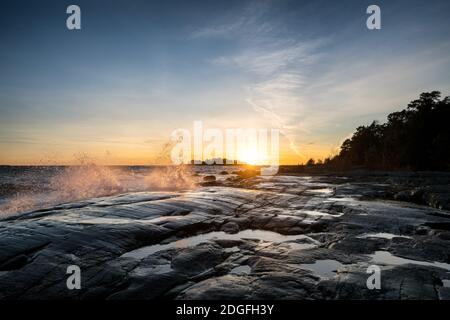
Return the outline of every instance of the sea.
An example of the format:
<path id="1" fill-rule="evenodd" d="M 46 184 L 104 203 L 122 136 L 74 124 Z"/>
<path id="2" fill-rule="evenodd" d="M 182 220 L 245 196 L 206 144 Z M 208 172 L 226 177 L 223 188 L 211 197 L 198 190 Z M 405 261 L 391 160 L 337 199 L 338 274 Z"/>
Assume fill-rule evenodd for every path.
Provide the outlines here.
<path id="1" fill-rule="evenodd" d="M 231 174 L 240 168 L 233 166 L 103 166 L 90 164 L 77 166 L 0 166 L 0 219 L 22 213 L 44 209 L 60 204 L 95 198 L 134 192 L 155 191 L 177 191 L 193 189 L 201 182 L 206 175 L 215 175 L 219 179 L 225 179 L 227 173 Z"/>

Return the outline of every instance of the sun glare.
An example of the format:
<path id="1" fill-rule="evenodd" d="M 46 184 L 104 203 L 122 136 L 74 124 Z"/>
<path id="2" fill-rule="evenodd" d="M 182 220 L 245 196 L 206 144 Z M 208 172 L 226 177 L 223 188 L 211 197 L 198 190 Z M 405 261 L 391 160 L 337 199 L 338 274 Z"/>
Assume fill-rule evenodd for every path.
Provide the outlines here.
<path id="1" fill-rule="evenodd" d="M 241 152 L 240 153 L 239 159 L 240 161 L 250 165 L 257 165 L 262 163 L 263 162 L 263 158 L 258 152 L 256 149 L 247 149 L 249 150 L 244 150 Z"/>

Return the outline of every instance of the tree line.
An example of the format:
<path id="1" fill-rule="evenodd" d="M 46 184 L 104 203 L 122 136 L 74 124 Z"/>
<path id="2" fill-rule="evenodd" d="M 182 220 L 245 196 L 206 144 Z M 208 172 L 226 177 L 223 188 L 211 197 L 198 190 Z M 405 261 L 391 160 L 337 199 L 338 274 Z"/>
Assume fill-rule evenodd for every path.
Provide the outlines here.
<path id="1" fill-rule="evenodd" d="M 320 166 L 325 168 L 343 170 L 361 167 L 369 169 L 380 170 L 423 170 L 446 171 L 450 170 L 450 97 L 441 98 L 441 93 L 437 91 L 421 93 L 419 99 L 410 102 L 404 110 L 389 114 L 386 123 L 381 124 L 374 120 L 370 125 L 358 127 L 351 137 L 343 142 L 339 154 L 316 163 L 312 160 L 308 161 L 307 166 Z"/>

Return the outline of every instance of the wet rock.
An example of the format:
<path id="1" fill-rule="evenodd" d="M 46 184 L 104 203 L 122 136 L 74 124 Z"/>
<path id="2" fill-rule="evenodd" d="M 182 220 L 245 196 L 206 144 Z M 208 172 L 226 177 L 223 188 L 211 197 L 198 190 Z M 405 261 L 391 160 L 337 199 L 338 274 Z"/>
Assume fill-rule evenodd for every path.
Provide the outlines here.
<path id="1" fill-rule="evenodd" d="M 216 177 L 213 175 L 207 175 L 209 176 L 204 176 L 203 179 L 203 181 L 207 182 L 211 182 L 216 181 Z"/>
<path id="2" fill-rule="evenodd" d="M 422 197 L 425 203 L 432 207 L 443 210 L 450 210 L 450 187 L 446 186 L 442 186 L 438 187 L 428 187 L 425 191 Z"/>
<path id="3" fill-rule="evenodd" d="M 224 181 L 222 186 L 214 186 L 218 181 L 203 182 L 212 185 L 181 193 L 134 193 L 61 205 L 0 221 L 0 299 L 149 299 L 156 298 L 189 299 L 442 299 L 450 296 L 446 283 L 450 258 L 450 213 L 445 210 L 446 180 L 440 176 L 428 178 L 422 175 L 335 176 L 307 177 L 285 176 L 263 177 L 250 173 Z M 388 260 L 379 264 L 382 270 L 382 290 L 367 290 L 367 266 L 373 264 L 375 252 L 382 252 Z M 66 290 L 67 265 L 80 265 L 83 282 L 81 290 Z M 431 205 L 439 210 L 412 202 Z"/>
<path id="4" fill-rule="evenodd" d="M 423 190 L 419 189 L 416 189 L 412 190 L 404 190 L 399 192 L 394 195 L 394 199 L 397 200 L 401 201 L 414 202 L 421 202 L 423 193 Z"/>
<path id="5" fill-rule="evenodd" d="M 14 257 L 9 260 L 6 261 L 0 265 L 0 271 L 8 271 L 12 270 L 19 269 L 23 266 L 28 262 L 28 256 L 21 254 L 19 255 Z"/>
<path id="6" fill-rule="evenodd" d="M 192 248 L 184 249 L 172 259 L 172 268 L 178 272 L 185 274 L 190 276 L 197 275 L 219 264 L 222 260 L 222 253 L 220 247 L 209 244 L 205 244 Z"/>
<path id="7" fill-rule="evenodd" d="M 223 231 L 227 233 L 233 234 L 238 233 L 240 229 L 238 224 L 234 222 L 228 222 L 222 226 L 221 229 Z"/>
<path id="8" fill-rule="evenodd" d="M 150 299 L 157 298 L 162 296 L 174 288 L 187 282 L 187 278 L 175 273 L 170 273 L 172 274 L 150 275 L 144 278 L 140 278 L 139 281 L 134 281 L 130 286 L 123 288 L 123 290 L 113 294 L 107 297 L 107 299 L 115 300 L 138 299 Z"/>
<path id="9" fill-rule="evenodd" d="M 233 275 L 224 275 L 226 276 L 217 277 L 205 280 L 190 287 L 179 295 L 176 299 L 203 300 L 220 299 L 224 300 L 239 299 L 247 299 L 251 297 L 252 293 L 252 288 L 251 286 L 252 278 L 243 276 Z"/>
<path id="10" fill-rule="evenodd" d="M 429 227 L 425 226 L 418 226 L 415 231 L 417 235 L 426 235 L 430 233 L 431 231 L 431 229 Z"/>
<path id="11" fill-rule="evenodd" d="M 247 170 L 242 170 L 238 172 L 237 173 L 238 176 L 243 179 L 246 179 L 257 176 L 260 174 L 259 170 L 249 169 L 245 169 Z"/>

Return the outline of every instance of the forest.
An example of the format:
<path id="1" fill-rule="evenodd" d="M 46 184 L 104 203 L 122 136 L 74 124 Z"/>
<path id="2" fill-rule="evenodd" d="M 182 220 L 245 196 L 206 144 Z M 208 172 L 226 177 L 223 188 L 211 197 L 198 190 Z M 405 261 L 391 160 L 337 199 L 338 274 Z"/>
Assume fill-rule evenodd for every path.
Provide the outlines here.
<path id="1" fill-rule="evenodd" d="M 351 137 L 343 142 L 338 155 L 316 162 L 310 158 L 305 167 L 321 167 L 325 169 L 332 169 L 343 170 L 361 168 L 375 170 L 402 170 L 425 171 L 450 171 L 450 97 L 441 98 L 441 94 L 438 90 L 421 94 L 418 100 L 411 101 L 404 110 L 389 114 L 386 122 L 381 124 L 374 120 L 370 125 L 358 127 Z"/>

